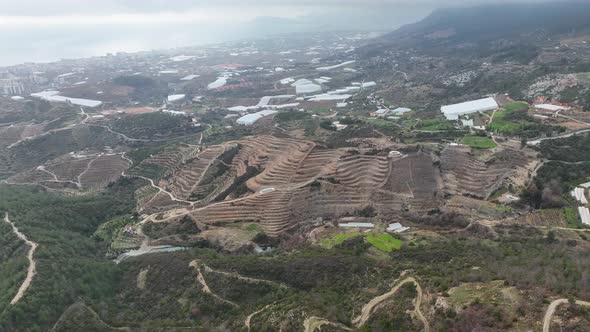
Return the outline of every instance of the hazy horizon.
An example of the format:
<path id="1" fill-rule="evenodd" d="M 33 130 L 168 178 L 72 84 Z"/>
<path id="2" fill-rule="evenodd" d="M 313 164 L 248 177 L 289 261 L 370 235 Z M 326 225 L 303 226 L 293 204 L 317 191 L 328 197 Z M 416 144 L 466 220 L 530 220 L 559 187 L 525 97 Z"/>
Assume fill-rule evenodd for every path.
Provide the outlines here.
<path id="1" fill-rule="evenodd" d="M 172 4 L 162 0 L 143 2 L 106 0 L 101 2 L 91 1 L 56 0 L 48 9 L 38 0 L 25 0 L 4 5 L 0 20 L 3 32 L 0 36 L 0 42 L 7 46 L 0 56 L 0 67 L 32 62 L 51 62 L 66 58 L 82 58 L 118 52 L 132 52 L 193 46 L 264 37 L 271 35 L 320 31 L 382 31 L 393 30 L 402 25 L 420 20 L 438 7 L 449 6 L 468 6 L 484 3 L 516 2 L 511 0 L 501 1 L 471 0 L 453 1 L 420 0 L 416 1 L 393 0 L 337 1 L 331 0 L 307 1 L 282 1 L 264 0 L 249 6 L 238 0 L 221 0 L 212 5 L 204 1 L 177 0 Z"/>

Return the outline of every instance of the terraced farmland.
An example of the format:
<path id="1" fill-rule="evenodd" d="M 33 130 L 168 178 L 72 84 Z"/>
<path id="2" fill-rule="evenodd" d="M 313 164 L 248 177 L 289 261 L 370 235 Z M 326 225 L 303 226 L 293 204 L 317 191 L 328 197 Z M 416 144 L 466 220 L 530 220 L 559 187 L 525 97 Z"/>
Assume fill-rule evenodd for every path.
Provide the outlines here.
<path id="1" fill-rule="evenodd" d="M 471 148 L 460 146 L 448 146 L 441 152 L 441 168 L 445 185 L 445 190 L 451 194 L 465 194 L 479 198 L 486 199 L 496 190 L 501 187 L 505 180 L 516 174 L 521 169 L 526 168 L 528 161 L 527 157 L 517 151 L 507 149 L 496 153 L 478 156 L 471 153 Z"/>
<path id="2" fill-rule="evenodd" d="M 73 153 L 62 156 L 35 168 L 17 174 L 7 179 L 7 182 L 13 184 L 37 184 L 49 189 L 61 191 L 95 192 L 105 188 L 108 184 L 117 180 L 131 164 L 120 154 L 77 154 Z"/>
<path id="3" fill-rule="evenodd" d="M 214 227 L 237 223 L 251 222 L 258 223 L 268 235 L 277 236 L 290 229 L 303 227 L 317 218 L 332 219 L 355 214 L 370 206 L 381 216 L 407 209 L 418 212 L 422 209 L 430 210 L 439 206 L 437 191 L 441 186 L 439 173 L 428 153 L 418 153 L 396 159 L 370 154 L 364 154 L 362 150 L 348 148 L 338 149 L 327 149 L 309 141 L 262 136 L 255 136 L 208 148 L 191 159 L 180 162 L 173 158 L 182 158 L 182 153 L 168 151 L 148 159 L 141 164 L 157 164 L 162 169 L 158 187 L 168 192 L 144 189 L 138 202 L 142 209 L 158 211 L 158 204 L 172 207 L 171 196 L 182 203 L 191 203 L 188 211 L 169 218 L 181 218 L 188 214 L 198 225 Z"/>

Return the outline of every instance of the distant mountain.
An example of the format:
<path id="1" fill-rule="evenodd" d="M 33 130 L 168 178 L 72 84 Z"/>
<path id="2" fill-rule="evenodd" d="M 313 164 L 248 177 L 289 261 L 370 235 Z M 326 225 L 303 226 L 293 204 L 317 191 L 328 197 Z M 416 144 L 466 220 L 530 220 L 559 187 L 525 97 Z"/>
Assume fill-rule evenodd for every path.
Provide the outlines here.
<path id="1" fill-rule="evenodd" d="M 574 0 L 576 1 L 560 1 L 536 4 L 519 4 L 485 5 L 475 7 L 444 9 L 437 10 L 420 22 L 404 26 L 399 29 L 376 40 L 374 44 L 403 46 L 432 46 L 465 43 L 478 43 L 500 39 L 520 39 L 524 38 L 539 39 L 545 39 L 555 35 L 575 34 L 590 31 L 590 5 L 587 1 Z"/>

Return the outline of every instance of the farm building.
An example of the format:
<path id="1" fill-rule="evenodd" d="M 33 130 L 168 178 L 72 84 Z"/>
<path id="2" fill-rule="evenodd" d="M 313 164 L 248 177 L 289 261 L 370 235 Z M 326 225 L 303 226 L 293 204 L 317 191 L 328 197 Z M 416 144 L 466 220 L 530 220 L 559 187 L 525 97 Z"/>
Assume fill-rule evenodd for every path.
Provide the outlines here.
<path id="1" fill-rule="evenodd" d="M 390 223 L 387 229 L 389 231 L 390 231 L 398 233 L 401 233 L 406 231 L 409 230 L 409 227 L 405 227 L 403 226 L 399 223 L 392 223 L 391 225 Z"/>
<path id="2" fill-rule="evenodd" d="M 571 193 L 572 197 L 573 197 L 579 202 L 582 204 L 588 204 L 588 202 L 585 195 L 585 191 L 584 188 L 577 187 L 579 188 L 575 188 Z"/>
<path id="3" fill-rule="evenodd" d="M 375 224 L 371 223 L 354 222 L 350 222 L 348 223 L 341 223 L 340 222 L 339 227 L 346 228 L 373 228 Z"/>
<path id="4" fill-rule="evenodd" d="M 549 104 L 537 104 L 536 106 L 535 104 L 535 109 L 545 111 L 554 111 L 552 112 L 563 110 L 567 110 L 570 108 L 566 107 L 557 105 Z"/>
<path id="5" fill-rule="evenodd" d="M 578 211 L 580 215 L 582 223 L 585 225 L 586 225 L 590 226 L 590 210 L 586 207 L 578 207 Z"/>
<path id="6" fill-rule="evenodd" d="M 101 101 L 85 99 L 77 98 L 72 98 L 59 95 L 60 91 L 51 90 L 47 90 L 37 93 L 32 93 L 31 96 L 37 98 L 51 102 L 58 102 L 69 103 L 74 105 L 93 108 L 102 105 Z"/>
<path id="7" fill-rule="evenodd" d="M 167 98 L 168 102 L 174 102 L 182 100 L 187 96 L 184 94 L 175 94 L 173 95 L 169 95 Z"/>
<path id="8" fill-rule="evenodd" d="M 277 113 L 276 111 L 269 110 L 265 110 L 256 113 L 250 114 L 248 114 L 239 118 L 236 122 L 239 124 L 248 126 L 253 124 L 261 118 L 265 116 Z"/>
<path id="9" fill-rule="evenodd" d="M 493 110 L 499 108 L 499 106 L 495 99 L 491 97 L 452 105 L 442 106 L 441 111 L 445 116 L 449 120 L 458 120 L 459 116 L 479 112 L 483 112 Z"/>
<path id="10" fill-rule="evenodd" d="M 300 95 L 303 94 L 309 94 L 323 91 L 321 86 L 310 81 L 306 79 L 300 79 L 290 85 L 296 88 L 296 94 Z"/>
<path id="11" fill-rule="evenodd" d="M 380 109 L 375 112 L 374 111 L 374 116 L 380 117 L 384 117 L 388 115 L 401 115 L 403 114 L 411 111 L 412 110 L 408 108 L 404 108 L 400 107 L 393 110 L 387 109 Z"/>

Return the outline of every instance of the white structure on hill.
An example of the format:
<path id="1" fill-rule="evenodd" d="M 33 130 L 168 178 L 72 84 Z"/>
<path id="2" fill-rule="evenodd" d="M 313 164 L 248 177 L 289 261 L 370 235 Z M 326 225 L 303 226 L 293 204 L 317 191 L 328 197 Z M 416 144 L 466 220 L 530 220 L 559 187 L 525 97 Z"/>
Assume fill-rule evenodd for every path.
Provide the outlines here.
<path id="1" fill-rule="evenodd" d="M 37 98 L 51 102 L 55 102 L 70 103 L 74 105 L 82 106 L 87 107 L 97 107 L 103 104 L 101 101 L 85 99 L 77 98 L 72 98 L 59 95 L 60 91 L 51 90 L 47 90 L 37 93 L 32 93 L 31 96 Z"/>
<path id="2" fill-rule="evenodd" d="M 554 111 L 567 110 L 570 108 L 566 107 L 557 105 L 549 104 L 538 104 L 534 106 L 536 109 L 548 111 Z"/>
<path id="3" fill-rule="evenodd" d="M 184 99 L 185 99 L 186 95 L 184 94 L 175 94 L 173 95 L 169 95 L 167 99 L 169 103 L 170 102 L 173 102 L 180 101 Z"/>
<path id="4" fill-rule="evenodd" d="M 405 227 L 403 226 L 399 223 L 393 223 L 388 225 L 387 231 L 393 231 L 391 232 L 401 233 L 406 231 L 409 230 L 409 227 Z"/>
<path id="5" fill-rule="evenodd" d="M 459 116 L 479 112 L 483 112 L 498 109 L 499 106 L 495 99 L 491 97 L 452 105 L 442 106 L 441 111 L 445 116 L 449 120 L 458 120 Z"/>
<path id="6" fill-rule="evenodd" d="M 347 223 L 339 223 L 339 225 L 337 226 L 344 228 L 374 228 L 374 224 L 372 223 L 353 222 L 349 222 Z"/>
<path id="7" fill-rule="evenodd" d="M 578 209 L 582 223 L 585 225 L 586 225 L 590 226 L 590 210 L 586 207 L 578 207 Z"/>
<path id="8" fill-rule="evenodd" d="M 24 93 L 25 91 L 23 84 L 16 79 L 10 78 L 6 79 L 0 79 L 0 95 L 8 96 L 19 95 Z"/>
<path id="9" fill-rule="evenodd" d="M 264 110 L 256 113 L 244 115 L 235 121 L 239 124 L 248 126 L 253 124 L 261 118 L 265 116 L 271 115 L 277 113 L 277 111 L 268 110 Z"/>
<path id="10" fill-rule="evenodd" d="M 588 201 L 585 195 L 585 191 L 584 188 L 576 187 L 571 193 L 571 194 L 576 200 L 582 204 L 588 204 Z"/>

